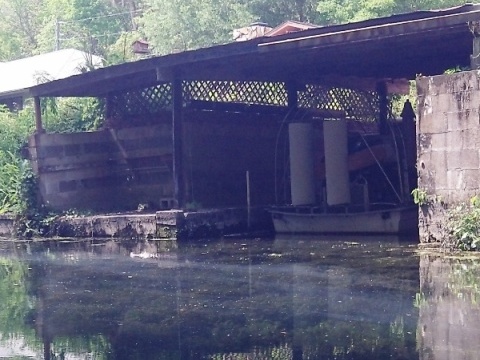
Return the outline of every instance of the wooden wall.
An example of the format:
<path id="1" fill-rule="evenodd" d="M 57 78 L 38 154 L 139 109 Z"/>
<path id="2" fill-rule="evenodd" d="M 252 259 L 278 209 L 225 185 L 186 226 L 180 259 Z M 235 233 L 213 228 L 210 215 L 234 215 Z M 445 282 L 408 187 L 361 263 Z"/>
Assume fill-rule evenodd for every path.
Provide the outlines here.
<path id="1" fill-rule="evenodd" d="M 116 129 L 106 129 L 102 131 L 67 134 L 37 134 L 30 137 L 29 148 L 33 167 L 40 180 L 40 190 L 44 203 L 52 208 L 62 210 L 73 208 L 80 208 L 96 210 L 136 210 L 139 204 L 152 203 L 155 207 L 170 208 L 173 195 L 172 174 L 171 125 L 161 125 Z"/>

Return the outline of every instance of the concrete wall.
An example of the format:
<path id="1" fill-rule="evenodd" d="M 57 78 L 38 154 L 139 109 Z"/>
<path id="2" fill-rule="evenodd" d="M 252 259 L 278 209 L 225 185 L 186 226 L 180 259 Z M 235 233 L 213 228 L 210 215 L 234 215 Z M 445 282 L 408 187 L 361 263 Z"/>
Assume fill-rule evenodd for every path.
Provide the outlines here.
<path id="1" fill-rule="evenodd" d="M 36 134 L 29 139 L 29 149 L 35 174 L 39 175 L 41 196 L 46 204 L 55 209 L 63 210 L 73 208 L 82 208 L 95 210 L 136 209 L 139 204 L 151 202 L 161 208 L 169 208 L 173 197 L 172 174 L 172 155 L 171 126 L 167 124 L 113 130 L 109 129 L 103 131 L 68 134 Z"/>
<path id="2" fill-rule="evenodd" d="M 445 234 L 446 210 L 462 202 L 467 202 L 475 195 L 480 193 L 480 80 L 480 74 L 477 70 L 452 74 L 429 77 L 422 77 L 417 79 L 418 104 L 417 113 L 417 152 L 418 188 L 427 192 L 430 202 L 421 207 L 419 223 L 420 229 L 420 241 L 425 242 L 443 241 Z"/>

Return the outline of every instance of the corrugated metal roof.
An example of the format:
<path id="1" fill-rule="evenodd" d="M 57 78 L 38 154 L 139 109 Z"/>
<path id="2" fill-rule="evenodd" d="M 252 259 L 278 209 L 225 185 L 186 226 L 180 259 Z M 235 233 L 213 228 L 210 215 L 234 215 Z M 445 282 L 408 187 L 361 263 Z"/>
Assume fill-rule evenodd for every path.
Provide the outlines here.
<path id="1" fill-rule="evenodd" d="M 95 69 L 103 66 L 103 61 L 101 57 L 78 50 L 74 49 L 63 49 L 61 50 L 12 61 L 0 63 L 0 94 L 7 94 L 16 92 L 46 82 L 65 78 L 85 72 L 91 63 Z"/>

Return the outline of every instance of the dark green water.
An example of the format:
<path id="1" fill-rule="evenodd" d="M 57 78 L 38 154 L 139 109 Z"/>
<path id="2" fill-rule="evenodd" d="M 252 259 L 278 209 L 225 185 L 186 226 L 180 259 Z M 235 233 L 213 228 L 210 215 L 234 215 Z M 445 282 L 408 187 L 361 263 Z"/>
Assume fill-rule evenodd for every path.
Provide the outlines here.
<path id="1" fill-rule="evenodd" d="M 475 259 L 454 259 L 417 253 L 417 243 L 390 238 L 359 238 L 279 237 L 275 239 L 249 240 L 229 239 L 194 245 L 152 241 L 148 243 L 105 241 L 17 243 L 8 240 L 0 241 L 0 359 L 293 359 L 475 359 L 480 332 L 479 293 L 480 263 Z"/>

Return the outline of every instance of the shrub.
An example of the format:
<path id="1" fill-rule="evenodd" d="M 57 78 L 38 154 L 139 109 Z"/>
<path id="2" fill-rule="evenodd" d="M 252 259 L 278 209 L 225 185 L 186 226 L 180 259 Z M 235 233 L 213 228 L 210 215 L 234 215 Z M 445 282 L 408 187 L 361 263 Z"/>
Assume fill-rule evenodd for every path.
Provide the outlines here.
<path id="1" fill-rule="evenodd" d="M 478 251 L 480 248 L 480 199 L 476 196 L 471 199 L 470 204 L 462 204 L 450 211 L 448 225 L 449 231 L 451 238 L 451 243 L 457 248 L 464 250 L 473 250 Z"/>
<path id="2" fill-rule="evenodd" d="M 67 133 L 83 131 L 92 131 L 98 129 L 101 125 L 103 121 L 103 103 L 99 100 L 95 98 L 64 98 L 60 99 L 44 99 L 42 107 L 44 126 L 47 132 Z"/>
<path id="3" fill-rule="evenodd" d="M 28 102 L 23 110 L 16 112 L 10 112 L 5 106 L 0 106 L 0 213 L 9 212 L 26 216 L 30 216 L 34 213 L 39 214 L 38 194 L 36 180 L 27 160 L 24 159 L 28 138 L 35 130 L 34 123 L 34 115 L 32 107 Z M 52 98 L 43 98 L 41 106 L 44 126 L 48 132 L 65 132 L 88 131 L 94 130 L 100 126 L 103 119 L 103 104 L 98 99 L 90 98 L 70 98 L 57 100 Z"/>
<path id="4" fill-rule="evenodd" d="M 28 135 L 32 133 L 34 129 L 33 115 L 30 109 L 26 109 L 16 113 L 11 113 L 4 107 L 0 107 L 0 213 L 9 212 L 13 212 L 18 213 L 21 209 L 21 193 L 22 179 L 30 169 L 27 161 L 23 159 L 21 155 L 22 149 L 26 146 Z"/>

